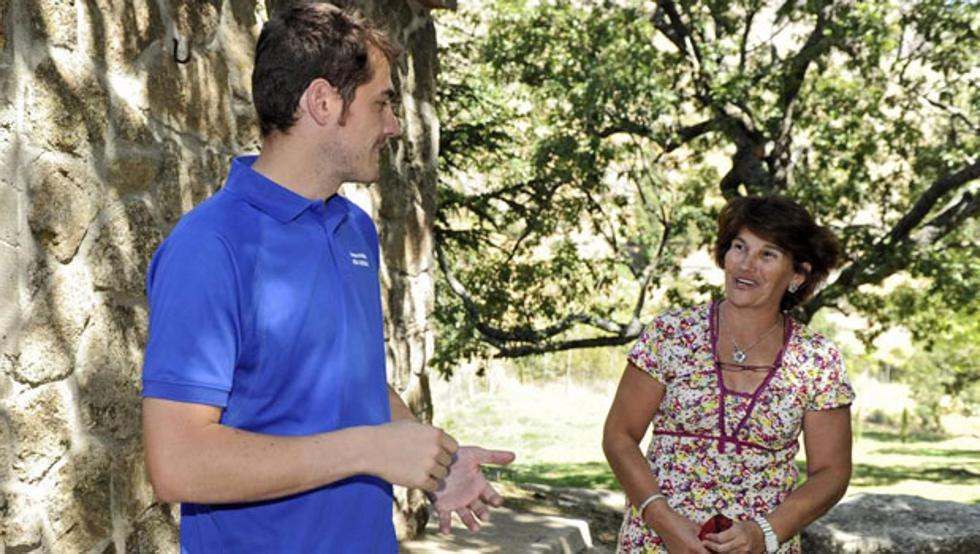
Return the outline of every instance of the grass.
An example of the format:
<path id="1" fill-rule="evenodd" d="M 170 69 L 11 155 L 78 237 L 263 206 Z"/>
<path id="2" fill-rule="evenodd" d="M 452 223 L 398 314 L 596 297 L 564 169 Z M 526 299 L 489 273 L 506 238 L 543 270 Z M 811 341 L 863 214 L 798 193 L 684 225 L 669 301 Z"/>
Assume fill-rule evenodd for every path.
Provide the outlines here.
<path id="1" fill-rule="evenodd" d="M 516 451 L 519 459 L 513 464 L 490 473 L 502 482 L 518 485 L 534 483 L 553 486 L 620 490 L 601 452 L 601 429 L 616 383 L 587 384 L 565 381 L 537 384 L 521 383 L 504 372 L 490 370 L 485 381 L 470 375 L 459 375 L 451 383 L 435 382 L 433 387 L 436 424 L 444 427 L 463 444 L 477 444 L 491 448 L 504 448 Z M 963 427 L 968 433 L 957 436 L 943 436 L 933 433 L 909 433 L 908 442 L 902 442 L 897 428 L 864 422 L 854 446 L 854 471 L 849 491 L 916 495 L 935 500 L 948 500 L 970 504 L 980 504 L 980 420 L 975 420 Z M 805 472 L 802 456 L 797 465 Z M 867 398 L 876 399 L 870 391 Z"/>
<path id="2" fill-rule="evenodd" d="M 619 485 L 605 461 L 597 462 L 517 464 L 511 467 L 503 468 L 494 476 L 499 479 L 519 484 L 542 484 L 554 487 L 596 488 L 611 490 L 621 490 Z"/>

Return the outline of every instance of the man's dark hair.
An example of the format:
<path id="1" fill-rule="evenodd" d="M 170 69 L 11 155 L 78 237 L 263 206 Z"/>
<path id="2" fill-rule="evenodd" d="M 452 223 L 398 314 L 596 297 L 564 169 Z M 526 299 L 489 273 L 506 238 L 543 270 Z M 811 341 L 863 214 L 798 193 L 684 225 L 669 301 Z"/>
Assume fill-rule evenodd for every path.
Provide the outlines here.
<path id="1" fill-rule="evenodd" d="M 342 115 L 346 113 L 358 87 L 372 79 L 373 73 L 369 58 L 369 48 L 376 48 L 390 63 L 398 53 L 385 34 L 358 15 L 325 3 L 303 1 L 288 4 L 281 9 L 264 25 L 257 42 L 252 80 L 252 96 L 259 120 L 262 135 L 266 136 L 274 130 L 286 131 L 296 122 L 295 115 L 302 94 L 314 79 L 323 78 L 336 88 L 343 101 Z"/>
<path id="2" fill-rule="evenodd" d="M 714 247 L 715 262 L 724 269 L 724 258 L 738 232 L 744 228 L 763 239 L 773 243 L 791 254 L 794 270 L 806 275 L 805 281 L 795 293 L 785 293 L 781 301 L 781 310 L 788 310 L 802 303 L 812 295 L 815 289 L 838 263 L 841 253 L 837 238 L 828 228 L 818 225 L 807 211 L 793 200 L 782 196 L 751 196 L 733 198 L 721 211 L 718 221 L 718 233 Z M 811 264 L 810 272 L 804 270 L 803 262 Z"/>

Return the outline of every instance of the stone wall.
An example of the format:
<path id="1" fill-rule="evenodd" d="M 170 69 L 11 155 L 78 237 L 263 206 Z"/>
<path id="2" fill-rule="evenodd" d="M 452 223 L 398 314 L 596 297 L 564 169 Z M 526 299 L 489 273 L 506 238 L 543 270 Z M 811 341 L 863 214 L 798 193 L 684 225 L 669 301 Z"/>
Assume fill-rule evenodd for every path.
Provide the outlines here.
<path id="1" fill-rule="evenodd" d="M 140 366 L 148 326 L 143 281 L 149 257 L 179 217 L 220 187 L 231 156 L 259 148 L 249 86 L 253 44 L 274 0 L 0 0 L 0 429 L 0 533 L 7 552 L 172 552 L 178 515 L 174 507 L 157 503 L 146 480 L 140 441 Z M 422 418 L 431 418 L 425 366 L 433 344 L 428 318 L 432 308 L 431 222 L 434 210 L 437 123 L 432 108 L 435 50 L 433 25 L 426 9 L 410 0 L 353 2 L 385 24 L 407 50 L 394 68 L 403 96 L 403 139 L 395 143 L 380 185 L 344 190 L 377 217 L 385 263 L 382 272 L 390 376 Z M 418 496 L 401 493 L 401 504 L 411 515 L 398 521 L 401 532 L 411 534 L 425 515 Z"/>

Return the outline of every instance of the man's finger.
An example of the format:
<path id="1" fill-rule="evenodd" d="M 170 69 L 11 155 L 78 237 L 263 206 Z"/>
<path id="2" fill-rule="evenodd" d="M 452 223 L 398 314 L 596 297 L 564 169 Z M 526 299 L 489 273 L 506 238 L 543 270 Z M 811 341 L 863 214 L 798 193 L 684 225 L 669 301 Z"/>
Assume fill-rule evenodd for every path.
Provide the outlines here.
<path id="1" fill-rule="evenodd" d="M 480 523 L 476 519 L 473 514 L 468 507 L 457 510 L 456 512 L 460 517 L 463 522 L 471 532 L 476 532 L 480 530 Z"/>
<path id="2" fill-rule="evenodd" d="M 429 475 L 437 480 L 442 480 L 448 475 L 449 471 L 447 467 L 443 465 L 436 465 L 430 470 Z"/>
<path id="3" fill-rule="evenodd" d="M 441 445 L 444 450 L 451 455 L 452 454 L 456 453 L 459 447 L 457 441 L 451 436 L 443 431 L 441 439 Z"/>
<path id="4" fill-rule="evenodd" d="M 500 507 L 503 503 L 504 499 L 498 494 L 492 486 L 488 484 L 482 491 L 480 496 L 483 500 L 485 502 L 495 507 Z"/>
<path id="5" fill-rule="evenodd" d="M 438 511 L 439 521 L 439 529 L 440 533 L 445 534 L 451 533 L 451 511 Z"/>
<path id="6" fill-rule="evenodd" d="M 420 488 L 425 491 L 434 492 L 438 490 L 439 485 L 439 481 L 429 476 L 424 482 Z"/>
<path id="7" fill-rule="evenodd" d="M 436 460 L 439 465 L 446 467 L 450 466 L 453 460 L 453 456 L 444 451 L 442 451 L 436 456 Z"/>
<path id="8" fill-rule="evenodd" d="M 497 450 L 489 450 L 480 448 L 475 452 L 476 458 L 480 464 L 508 465 L 516 459 L 516 455 L 513 451 Z"/>
<path id="9" fill-rule="evenodd" d="M 475 500 L 469 504 L 469 507 L 477 518 L 484 523 L 489 522 L 491 516 L 490 512 L 486 506 L 479 500 Z"/>

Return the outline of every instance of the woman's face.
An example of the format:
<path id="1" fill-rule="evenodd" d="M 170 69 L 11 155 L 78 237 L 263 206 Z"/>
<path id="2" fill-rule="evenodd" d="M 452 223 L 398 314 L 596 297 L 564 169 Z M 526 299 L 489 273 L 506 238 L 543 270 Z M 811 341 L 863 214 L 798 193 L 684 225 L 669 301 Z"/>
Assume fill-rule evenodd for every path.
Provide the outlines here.
<path id="1" fill-rule="evenodd" d="M 742 227 L 733 240 L 724 258 L 725 286 L 727 300 L 736 307 L 755 308 L 778 311 L 781 299 L 791 282 L 801 285 L 806 275 L 794 271 L 792 255 L 780 247 L 759 237 L 747 229 Z"/>

